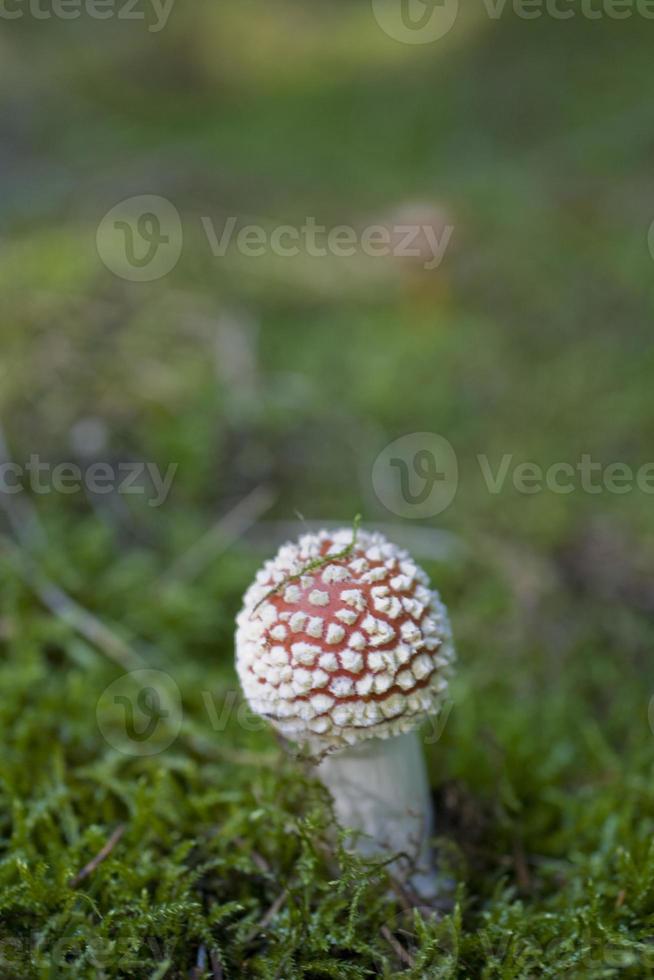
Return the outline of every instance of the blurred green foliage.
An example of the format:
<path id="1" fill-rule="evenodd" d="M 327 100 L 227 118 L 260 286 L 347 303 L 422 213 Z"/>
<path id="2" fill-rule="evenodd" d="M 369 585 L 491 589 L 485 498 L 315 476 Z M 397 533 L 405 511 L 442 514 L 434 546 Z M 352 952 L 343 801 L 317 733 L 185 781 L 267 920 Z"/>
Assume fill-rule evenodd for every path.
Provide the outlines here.
<path id="1" fill-rule="evenodd" d="M 651 205 L 651 41 L 641 22 L 490 20 L 468 13 L 447 39 L 423 49 L 396 44 L 376 29 L 367 4 L 299 3 L 179 6 L 160 35 L 128 22 L 8 23 L 0 45 L 3 106 L 0 414 L 12 459 L 69 460 L 79 420 L 100 419 L 108 434 L 103 458 L 178 463 L 173 491 L 163 507 L 152 510 L 141 498 L 34 497 L 41 532 L 18 542 L 7 525 L 0 549 L 0 977 L 353 977 L 640 977 L 654 975 L 654 789 L 649 701 L 654 691 L 651 497 L 636 490 L 623 494 L 487 492 L 476 459 L 576 463 L 583 453 L 637 467 L 653 458 L 652 259 L 646 245 Z M 424 527 L 451 531 L 458 547 L 427 566 L 451 610 L 461 662 L 453 709 L 439 743 L 426 747 L 438 808 L 442 855 L 458 885 L 456 909 L 446 916 L 413 915 L 390 893 L 384 868 L 366 866 L 332 840 L 330 803 L 321 787 L 261 727 L 241 724 L 236 710 L 218 728 L 206 705 L 239 705 L 232 663 L 233 620 L 242 593 L 269 545 L 267 522 L 186 579 L 177 563 L 220 517 L 261 483 L 277 493 L 272 517 L 389 521 L 370 483 L 372 463 L 385 444 L 404 433 L 427 430 L 445 434 L 459 455 L 460 487 L 452 506 Z M 443 208 L 456 229 L 443 264 L 430 276 L 395 263 L 328 258 L 211 256 L 199 217 L 238 215 L 269 226 L 315 218 L 327 225 L 378 223 L 415 200 Z M 121 668 L 43 601 L 43 580 L 56 584 L 152 665 L 173 675 L 185 705 L 183 732 L 162 755 L 130 759 L 106 744 L 98 729 L 95 704 Z M 150 285 L 121 281 L 101 265 L 93 242 L 100 217 L 122 198 L 148 192 L 169 197 L 184 217 L 184 251 L 174 272 Z M 112 853 L 72 888 L 70 883 L 120 827 Z"/>

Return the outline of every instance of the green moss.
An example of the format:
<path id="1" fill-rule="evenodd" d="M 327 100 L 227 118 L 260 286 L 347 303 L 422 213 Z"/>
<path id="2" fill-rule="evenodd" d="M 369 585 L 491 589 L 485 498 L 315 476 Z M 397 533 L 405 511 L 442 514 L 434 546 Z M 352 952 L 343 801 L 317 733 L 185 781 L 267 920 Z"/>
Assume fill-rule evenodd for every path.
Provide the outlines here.
<path id="1" fill-rule="evenodd" d="M 487 491 L 476 459 L 576 463 L 583 452 L 636 467 L 652 459 L 651 257 L 647 251 L 651 38 L 639 20 L 593 22 L 467 17 L 437 46 L 400 46 L 374 30 L 369 4 L 325 4 L 316 22 L 290 0 L 281 14 L 246 3 L 228 13 L 175 10 L 165 33 L 153 38 L 129 24 L 108 24 L 102 57 L 92 23 L 23 24 L 2 43 L 1 81 L 11 100 L 4 169 L 0 410 L 12 457 L 69 460 L 74 422 L 98 415 L 107 427 L 104 457 L 179 464 L 172 494 L 157 510 L 138 497 L 31 496 L 44 532 L 29 543 L 30 561 L 0 538 L 0 980 L 240 978 L 591 978 L 654 976 L 654 819 L 651 494 L 522 494 L 509 482 L 497 495 Z M 407 907 L 390 887 L 386 868 L 344 852 L 325 791 L 242 703 L 233 667 L 233 622 L 242 594 L 276 536 L 266 522 L 231 547 L 216 538 L 216 554 L 192 574 L 170 574 L 181 556 L 257 484 L 273 486 L 278 501 L 266 517 L 347 520 L 360 510 L 367 526 L 394 519 L 376 499 L 369 473 L 380 449 L 401 434 L 427 430 L 447 436 L 459 459 L 459 489 L 448 511 L 412 528 L 427 553 L 434 529 L 447 530 L 458 546 L 427 565 L 451 610 L 461 664 L 444 730 L 425 728 L 424 745 L 437 807 L 441 860 L 458 887 L 455 908 L 433 916 Z M 242 214 L 262 223 L 376 224 L 413 199 L 444 205 L 455 226 L 451 249 L 434 275 L 423 279 L 363 263 L 211 255 L 198 215 Z M 115 279 L 94 254 L 97 220 L 122 197 L 148 192 L 173 199 L 184 221 L 184 254 L 169 278 L 144 285 Z M 135 704 L 138 690 L 95 642 L 38 598 L 45 577 L 101 621 L 138 662 L 173 679 L 147 707 L 166 745 L 158 754 L 125 753 L 124 699 L 105 717 L 102 697 L 111 683 Z M 288 54 L 298 18 L 307 46 L 297 64 Z"/>
<path id="2" fill-rule="evenodd" d="M 459 883 L 456 909 L 440 918 L 405 910 L 388 888 L 385 869 L 345 853 L 335 837 L 328 795 L 300 762 L 286 755 L 267 728 L 243 709 L 233 672 L 229 639 L 215 638 L 214 583 L 176 587 L 175 613 L 167 609 L 164 643 L 148 651 L 148 663 L 171 674 L 182 693 L 184 724 L 165 751 L 153 756 L 124 755 L 102 738 L 96 711 L 102 693 L 121 673 L 59 621 L 45 613 L 8 565 L 3 567 L 3 643 L 0 662 L 2 765 L 0 784 L 0 949 L 3 977 L 186 977 L 195 965 L 219 963 L 227 977 L 489 977 L 646 975 L 651 968 L 654 906 L 654 794 L 651 777 L 651 736 L 638 661 L 624 656 L 616 665 L 614 640 L 601 639 L 601 610 L 592 602 L 562 606 L 559 615 L 597 624 L 592 672 L 582 652 L 588 637 L 572 638 L 555 659 L 543 640 L 507 639 L 500 622 L 526 629 L 500 580 L 469 560 L 448 570 L 434 568 L 458 621 L 463 663 L 451 713 L 439 741 L 426 729 L 425 747 L 436 789 L 443 861 Z M 136 621 L 153 642 L 161 615 L 159 598 L 151 594 L 147 561 L 140 572 L 107 554 L 106 571 L 95 574 L 99 595 L 124 566 L 123 590 L 112 602 L 127 635 Z M 254 564 L 232 558 L 222 572 L 224 615 L 229 623 Z M 117 827 L 124 831 L 107 857 L 72 888 L 70 883 L 102 849 Z M 493 582 L 505 608 L 490 617 L 475 582 Z M 77 571 L 98 563 L 92 548 Z"/>

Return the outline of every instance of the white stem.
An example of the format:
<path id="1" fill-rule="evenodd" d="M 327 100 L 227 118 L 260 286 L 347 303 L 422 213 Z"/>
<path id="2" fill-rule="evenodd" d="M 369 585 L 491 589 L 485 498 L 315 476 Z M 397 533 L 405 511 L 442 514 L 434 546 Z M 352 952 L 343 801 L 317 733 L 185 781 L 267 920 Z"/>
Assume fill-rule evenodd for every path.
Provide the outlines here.
<path id="1" fill-rule="evenodd" d="M 333 795 L 337 818 L 343 826 L 362 831 L 366 836 L 358 839 L 357 848 L 366 855 L 399 852 L 407 853 L 415 862 L 415 869 L 408 879 L 410 885 L 424 898 L 436 895 L 439 889 L 429 842 L 434 830 L 434 821 L 426 770 L 420 741 L 416 731 L 386 739 L 371 739 L 326 757 L 317 767 L 318 775 Z M 399 858 L 395 872 L 406 876 L 407 862 Z"/>

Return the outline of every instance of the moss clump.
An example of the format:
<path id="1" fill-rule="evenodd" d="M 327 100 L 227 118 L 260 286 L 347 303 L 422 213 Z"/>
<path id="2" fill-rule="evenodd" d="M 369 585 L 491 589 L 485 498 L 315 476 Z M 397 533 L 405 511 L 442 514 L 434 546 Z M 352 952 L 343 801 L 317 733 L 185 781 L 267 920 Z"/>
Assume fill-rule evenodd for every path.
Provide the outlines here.
<path id="1" fill-rule="evenodd" d="M 168 586 L 165 604 L 152 588 L 152 565 L 144 554 L 139 561 L 117 559 L 104 537 L 104 574 L 77 597 L 83 601 L 113 585 L 112 613 L 128 643 L 136 623 L 149 639 L 148 662 L 173 677 L 183 703 L 183 719 L 161 720 L 174 727 L 167 749 L 151 756 L 114 738 L 98 714 L 102 694 L 123 672 L 42 606 L 6 556 L 2 564 L 0 676 L 1 775 L 0 780 L 0 976 L 5 977 L 247 977 L 594 977 L 647 975 L 653 969 L 654 865 L 651 742 L 639 663 L 626 657 L 618 664 L 602 608 L 591 598 L 558 609 L 560 622 L 580 613 L 589 626 L 554 658 L 543 639 L 525 649 L 527 626 L 495 571 L 467 558 L 437 572 L 444 594 L 453 601 L 463 657 L 454 707 L 439 738 L 426 728 L 425 746 L 437 790 L 442 858 L 459 884 L 455 910 L 435 917 L 413 910 L 390 889 L 384 867 L 347 854 L 335 838 L 329 798 L 304 764 L 290 758 L 240 700 L 231 666 L 230 619 L 259 556 L 234 555 L 200 584 Z M 225 628 L 217 634 L 211 611 L 218 587 L 223 595 Z M 91 547 L 78 555 L 81 579 L 99 557 Z M 630 629 L 648 631 L 635 615 Z M 520 637 L 505 634 L 509 622 Z"/>

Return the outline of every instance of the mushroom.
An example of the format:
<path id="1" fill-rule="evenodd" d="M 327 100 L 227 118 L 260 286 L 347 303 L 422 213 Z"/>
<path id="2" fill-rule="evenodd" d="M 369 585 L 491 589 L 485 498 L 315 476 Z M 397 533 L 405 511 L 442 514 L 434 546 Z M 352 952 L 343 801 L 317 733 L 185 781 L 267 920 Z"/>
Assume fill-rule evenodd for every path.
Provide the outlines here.
<path id="1" fill-rule="evenodd" d="M 399 852 L 410 857 L 410 884 L 424 898 L 437 895 L 439 888 L 428 841 L 435 829 L 427 773 L 416 728 L 427 715 L 440 711 L 445 700 L 454 657 L 448 613 L 423 570 L 406 553 L 379 534 L 355 529 L 311 533 L 281 547 L 274 559 L 267 561 L 246 593 L 237 622 L 235 666 L 251 710 L 269 720 L 283 736 L 306 746 L 317 761 L 317 774 L 331 792 L 340 824 L 357 831 L 357 847 L 364 853 Z"/>

